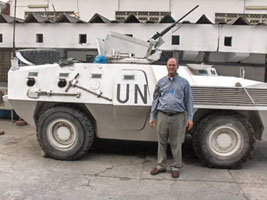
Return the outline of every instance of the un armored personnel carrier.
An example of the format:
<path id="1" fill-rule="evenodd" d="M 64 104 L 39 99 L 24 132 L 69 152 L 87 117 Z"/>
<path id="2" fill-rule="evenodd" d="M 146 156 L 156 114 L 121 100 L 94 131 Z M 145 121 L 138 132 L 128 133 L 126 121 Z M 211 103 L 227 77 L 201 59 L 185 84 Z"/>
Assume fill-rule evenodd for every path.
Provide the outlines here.
<path id="1" fill-rule="evenodd" d="M 62 160 L 75 160 L 81 158 L 90 148 L 96 137 L 100 138 L 141 141 L 157 141 L 155 130 L 149 127 L 148 123 L 154 88 L 158 80 L 167 74 L 166 67 L 161 65 L 152 65 L 154 61 L 159 59 L 160 53 L 159 47 L 162 42 L 161 33 L 147 41 L 143 41 L 113 32 L 104 40 L 98 38 L 98 46 L 99 54 L 103 55 L 103 60 L 99 59 L 99 63 L 77 63 L 69 60 L 56 64 L 35 65 L 25 58 L 22 52 L 17 51 L 17 57 L 20 61 L 20 65 L 15 61 L 8 74 L 8 100 L 19 116 L 37 129 L 37 138 L 44 153 L 50 157 Z M 207 165 L 212 167 L 227 168 L 235 167 L 247 160 L 253 148 L 255 139 L 267 138 L 267 84 L 242 78 L 218 76 L 215 69 L 210 66 L 199 64 L 190 64 L 186 66 L 180 66 L 178 71 L 179 75 L 185 78 L 190 82 L 194 98 L 194 128 L 190 133 L 193 137 L 193 147 L 198 157 Z"/>

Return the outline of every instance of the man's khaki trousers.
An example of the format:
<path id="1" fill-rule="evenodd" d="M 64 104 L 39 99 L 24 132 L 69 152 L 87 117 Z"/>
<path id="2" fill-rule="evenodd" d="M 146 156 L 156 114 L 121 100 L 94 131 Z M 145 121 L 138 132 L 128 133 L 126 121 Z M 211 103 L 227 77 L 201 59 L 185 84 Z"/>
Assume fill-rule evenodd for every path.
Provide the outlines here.
<path id="1" fill-rule="evenodd" d="M 157 167 L 159 169 L 166 169 L 167 155 L 167 147 L 168 139 L 170 144 L 173 159 L 173 163 L 171 166 L 171 170 L 180 170 L 178 169 L 182 167 L 182 150 L 181 148 L 184 141 L 185 133 L 185 113 L 180 113 L 176 115 L 172 116 L 169 116 L 159 111 L 157 115 L 157 126 L 158 146 Z"/>

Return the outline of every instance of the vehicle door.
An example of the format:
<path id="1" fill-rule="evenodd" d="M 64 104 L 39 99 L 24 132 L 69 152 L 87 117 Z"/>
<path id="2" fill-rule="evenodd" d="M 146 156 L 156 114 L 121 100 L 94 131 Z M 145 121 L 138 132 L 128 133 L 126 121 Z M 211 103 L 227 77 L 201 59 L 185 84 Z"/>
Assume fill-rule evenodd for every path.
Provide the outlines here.
<path id="1" fill-rule="evenodd" d="M 117 74 L 115 80 L 114 88 L 113 117 L 114 125 L 119 126 L 123 130 L 140 130 L 144 128 L 150 112 L 150 96 L 146 74 L 144 70 L 121 69 Z"/>

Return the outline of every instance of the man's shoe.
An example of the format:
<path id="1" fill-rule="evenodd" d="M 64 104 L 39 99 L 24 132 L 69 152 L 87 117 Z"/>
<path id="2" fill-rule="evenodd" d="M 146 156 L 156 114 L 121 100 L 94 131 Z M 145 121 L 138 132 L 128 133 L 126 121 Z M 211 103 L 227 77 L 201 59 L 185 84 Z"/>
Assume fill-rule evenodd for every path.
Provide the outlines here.
<path id="1" fill-rule="evenodd" d="M 155 169 L 151 170 L 150 174 L 152 175 L 156 175 L 161 173 L 166 172 L 166 169 L 161 169 L 153 168 Z"/>
<path id="2" fill-rule="evenodd" d="M 172 178 L 179 178 L 179 171 L 175 170 L 172 170 L 171 173 Z"/>

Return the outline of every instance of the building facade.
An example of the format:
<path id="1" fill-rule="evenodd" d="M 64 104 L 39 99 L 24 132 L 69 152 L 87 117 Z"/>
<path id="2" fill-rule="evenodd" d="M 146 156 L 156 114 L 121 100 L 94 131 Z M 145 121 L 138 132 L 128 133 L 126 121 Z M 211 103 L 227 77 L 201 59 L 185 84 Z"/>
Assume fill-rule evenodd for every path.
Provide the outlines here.
<path id="1" fill-rule="evenodd" d="M 136 37 L 145 41 L 149 39 L 157 32 L 162 30 L 178 19 L 193 7 L 199 3 L 199 8 L 189 15 L 176 27 L 163 37 L 166 42 L 160 47 L 164 50 L 163 57 L 163 64 L 169 56 L 178 55 L 180 62 L 202 62 L 215 65 L 218 71 L 226 75 L 238 75 L 240 65 L 246 67 L 247 73 L 247 78 L 266 81 L 265 73 L 266 69 L 267 40 L 265 36 L 267 32 L 267 28 L 265 20 L 267 13 L 267 3 L 259 0 L 193 0 L 189 1 L 175 0 L 105 0 L 94 1 L 90 0 L 70 0 L 66 1 L 60 0 L 17 0 L 17 17 L 23 20 L 17 20 L 16 26 L 15 39 L 16 48 L 52 48 L 60 51 L 62 57 L 73 57 L 84 62 L 91 62 L 96 54 L 96 38 L 105 38 L 107 34 L 113 31 Z M 7 72 L 10 65 L 9 61 L 13 44 L 13 19 L 4 15 L 0 15 L 0 82 L 7 82 Z M 14 12 L 14 0 L 11 0 L 11 17 Z"/>
<path id="2" fill-rule="evenodd" d="M 111 20 L 120 20 L 127 17 L 128 13 L 134 13 L 138 17 L 147 20 L 160 20 L 160 13 L 170 13 L 173 18 L 177 19 L 181 16 L 188 10 L 197 5 L 201 7 L 189 16 L 188 16 L 187 20 L 191 21 L 195 21 L 204 14 L 214 23 L 216 19 L 216 16 L 222 20 L 223 16 L 227 19 L 238 16 L 235 14 L 241 14 L 248 15 L 247 18 L 255 20 L 257 18 L 267 18 L 261 14 L 267 14 L 267 1 L 259 0 L 223 0 L 225 1 L 217 0 L 191 0 L 187 1 L 181 0 L 97 0 L 99 1 L 91 0 L 68 0 L 67 2 L 63 0 L 17 0 L 17 16 L 20 18 L 25 18 L 29 13 L 36 12 L 40 14 L 52 16 L 64 12 L 76 16 L 85 21 L 88 21 L 96 12 Z M 11 16 L 14 12 L 14 0 L 11 0 Z"/>

